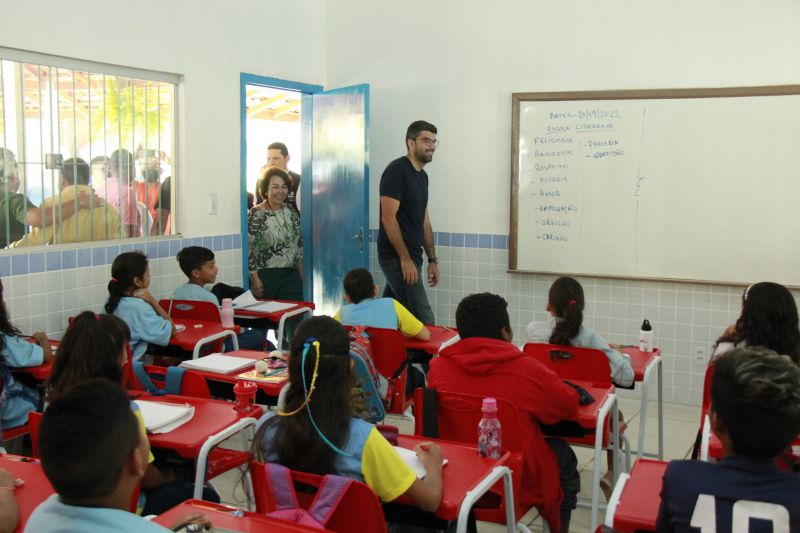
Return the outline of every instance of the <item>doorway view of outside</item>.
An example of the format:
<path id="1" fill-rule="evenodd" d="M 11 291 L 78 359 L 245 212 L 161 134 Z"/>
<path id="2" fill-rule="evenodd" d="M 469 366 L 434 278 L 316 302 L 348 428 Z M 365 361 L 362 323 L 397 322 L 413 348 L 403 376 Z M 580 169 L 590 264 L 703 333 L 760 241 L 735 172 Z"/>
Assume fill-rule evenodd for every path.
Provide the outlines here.
<path id="1" fill-rule="evenodd" d="M 288 169 L 299 174 L 301 169 L 301 92 L 254 85 L 246 85 L 246 140 L 247 144 L 246 173 L 247 193 L 255 194 L 256 183 L 261 175 L 262 169 L 267 163 L 267 147 L 274 142 L 281 142 L 286 145 L 289 154 Z"/>

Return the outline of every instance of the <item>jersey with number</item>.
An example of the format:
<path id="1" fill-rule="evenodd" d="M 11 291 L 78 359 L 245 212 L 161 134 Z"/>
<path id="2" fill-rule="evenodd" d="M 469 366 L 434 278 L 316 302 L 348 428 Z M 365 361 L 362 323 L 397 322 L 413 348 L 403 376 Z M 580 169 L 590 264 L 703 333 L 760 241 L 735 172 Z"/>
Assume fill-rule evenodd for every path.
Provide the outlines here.
<path id="1" fill-rule="evenodd" d="M 731 456 L 717 463 L 707 463 L 695 461 L 672 461 L 666 471 L 661 495 L 662 499 L 657 526 L 657 532 L 744 533 L 800 533 L 800 476 L 779 470 L 774 460 L 756 461 L 741 457 Z"/>

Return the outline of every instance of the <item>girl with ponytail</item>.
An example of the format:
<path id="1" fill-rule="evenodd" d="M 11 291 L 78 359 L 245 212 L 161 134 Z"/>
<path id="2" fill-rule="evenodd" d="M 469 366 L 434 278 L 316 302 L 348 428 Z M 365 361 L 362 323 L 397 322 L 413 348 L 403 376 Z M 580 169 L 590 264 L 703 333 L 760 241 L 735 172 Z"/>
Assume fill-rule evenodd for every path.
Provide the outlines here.
<path id="1" fill-rule="evenodd" d="M 570 277 L 560 277 L 550 287 L 546 310 L 552 315 L 553 319 L 543 322 L 531 322 L 526 329 L 528 340 L 532 342 L 542 342 L 566 346 L 570 345 L 580 347 L 594 348 L 603 351 L 609 360 L 612 381 L 617 385 L 623 387 L 632 387 L 634 380 L 634 372 L 628 359 L 612 348 L 600 335 L 583 325 L 583 313 L 585 305 L 583 289 L 579 282 Z"/>
<path id="2" fill-rule="evenodd" d="M 165 347 L 176 330 L 171 318 L 149 291 L 150 279 L 148 260 L 140 250 L 119 254 L 112 263 L 111 278 L 108 285 L 109 297 L 105 306 L 106 313 L 112 313 L 124 321 L 130 330 L 131 351 L 133 360 L 138 360 L 145 354 L 149 342 Z"/>

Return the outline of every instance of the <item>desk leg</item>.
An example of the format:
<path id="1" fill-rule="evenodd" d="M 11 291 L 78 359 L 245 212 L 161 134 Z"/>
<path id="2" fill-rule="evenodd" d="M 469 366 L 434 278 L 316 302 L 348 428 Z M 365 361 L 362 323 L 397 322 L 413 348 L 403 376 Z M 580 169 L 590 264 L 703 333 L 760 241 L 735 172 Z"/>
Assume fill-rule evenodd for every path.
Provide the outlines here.
<path id="1" fill-rule="evenodd" d="M 476 502 L 487 492 L 502 478 L 503 479 L 506 509 L 507 533 L 514 533 L 516 528 L 516 521 L 514 513 L 514 500 L 512 478 L 510 469 L 505 466 L 497 466 L 472 489 L 467 492 L 461 504 L 457 521 L 456 533 L 466 533 L 469 513 Z"/>
<path id="2" fill-rule="evenodd" d="M 276 339 L 278 343 L 277 349 L 282 349 L 285 325 L 286 319 L 299 315 L 312 312 L 311 308 L 305 307 L 300 307 L 302 308 L 295 309 L 284 314 L 280 317 L 279 324 Z"/>
<path id="3" fill-rule="evenodd" d="M 657 380 L 658 406 L 658 459 L 663 461 L 664 452 L 663 429 L 663 422 L 664 418 L 663 413 L 663 363 L 661 357 L 658 357 Z"/>
<path id="4" fill-rule="evenodd" d="M 616 432 L 612 434 L 612 438 L 616 444 L 612 443 L 612 449 L 614 449 L 615 463 L 619 460 L 616 458 L 618 446 L 618 421 L 616 401 L 616 394 L 610 394 L 605 403 L 598 412 L 597 422 L 595 430 L 595 444 L 594 448 L 595 454 L 593 472 L 591 510 L 591 522 L 590 532 L 594 532 L 597 528 L 599 505 L 599 494 L 600 490 L 599 485 L 601 474 L 600 474 L 604 449 L 603 444 L 605 433 L 605 420 L 611 410 L 615 417 L 616 423 L 612 423 L 612 427 Z"/>

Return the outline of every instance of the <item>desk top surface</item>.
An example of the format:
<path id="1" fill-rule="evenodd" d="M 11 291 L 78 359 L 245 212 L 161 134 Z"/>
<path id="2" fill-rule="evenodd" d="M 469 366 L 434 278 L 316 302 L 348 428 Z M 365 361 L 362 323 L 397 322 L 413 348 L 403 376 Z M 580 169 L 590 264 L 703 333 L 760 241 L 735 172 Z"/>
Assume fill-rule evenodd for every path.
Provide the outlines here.
<path id="1" fill-rule="evenodd" d="M 168 528 L 174 525 L 174 522 L 187 513 L 199 512 L 204 514 L 210 518 L 214 527 L 244 533 L 253 533 L 266 531 L 279 533 L 288 532 L 314 532 L 319 533 L 321 530 L 281 520 L 223 505 L 199 500 L 188 500 L 156 517 L 153 521 Z"/>
<path id="2" fill-rule="evenodd" d="M 9 471 L 15 479 L 22 479 L 25 483 L 14 491 L 16 500 L 20 510 L 20 522 L 15 531 L 19 532 L 23 531 L 25 524 L 35 508 L 42 502 L 55 492 L 52 486 L 44 474 L 40 461 L 10 454 L 0 455 L 0 467 Z"/>
<path id="3" fill-rule="evenodd" d="M 432 355 L 438 353 L 440 346 L 447 341 L 458 335 L 458 332 L 453 329 L 447 327 L 431 325 L 426 325 L 431 335 L 429 340 L 425 341 L 412 338 L 404 337 L 404 344 L 407 349 L 418 349 L 423 350 L 427 353 Z"/>
<path id="4" fill-rule="evenodd" d="M 473 488 L 497 466 L 505 464 L 509 458 L 509 453 L 497 460 L 481 457 L 476 447 L 446 441 L 416 436 L 398 435 L 398 445 L 404 448 L 412 449 L 416 444 L 426 441 L 433 441 L 440 445 L 444 458 L 448 460 L 448 464 L 443 467 L 443 493 L 441 503 L 435 514 L 442 519 L 455 520 L 458 516 L 459 509 L 467 492 Z"/>
<path id="5" fill-rule="evenodd" d="M 625 347 L 622 351 L 630 357 L 631 364 L 633 368 L 636 382 L 643 382 L 645 369 L 654 361 L 656 357 L 660 357 L 661 353 L 660 349 L 656 348 L 651 352 L 645 352 L 638 349 L 638 347 Z"/>
<path id="6" fill-rule="evenodd" d="M 613 527 L 622 533 L 632 533 L 637 530 L 648 531 L 655 531 L 656 521 L 661 500 L 660 496 L 664 472 L 667 466 L 667 462 L 639 458 L 633 466 L 628 480 L 621 495 L 614 517 Z"/>
<path id="7" fill-rule="evenodd" d="M 170 432 L 157 434 L 148 434 L 148 438 L 152 446 L 173 450 L 183 457 L 190 458 L 195 458 L 208 437 L 221 431 L 243 418 L 247 417 L 260 418 L 264 410 L 258 406 L 249 412 L 243 413 L 234 409 L 235 403 L 218 400 L 173 395 L 155 396 L 144 393 L 134 398 L 138 400 L 192 405 L 195 409 L 192 419 L 186 423 Z"/>
<path id="8" fill-rule="evenodd" d="M 269 312 L 247 309 L 249 308 L 234 308 L 235 316 L 240 317 L 264 318 L 273 322 L 278 322 L 283 315 L 301 308 L 314 310 L 316 305 L 312 302 L 308 302 L 284 300 L 260 300 L 265 302 L 270 301 L 270 302 L 289 303 L 295 304 L 295 306 L 273 312 Z"/>

